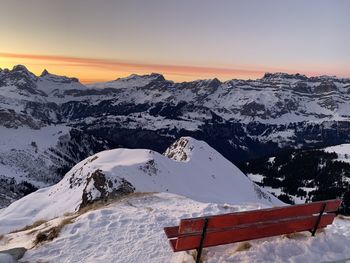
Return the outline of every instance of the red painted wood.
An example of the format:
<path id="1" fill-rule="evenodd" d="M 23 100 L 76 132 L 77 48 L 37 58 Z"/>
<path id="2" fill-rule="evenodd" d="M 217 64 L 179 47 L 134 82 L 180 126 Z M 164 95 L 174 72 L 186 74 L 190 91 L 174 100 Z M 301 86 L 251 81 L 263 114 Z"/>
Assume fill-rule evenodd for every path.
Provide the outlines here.
<path id="1" fill-rule="evenodd" d="M 315 226 L 318 216 L 308 216 L 304 217 L 300 217 L 291 219 L 284 219 L 276 221 L 257 223 L 229 229 L 221 229 L 218 231 L 208 230 L 205 238 L 203 247 L 208 247 L 243 241 L 279 235 L 310 230 Z M 200 241 L 200 234 L 195 234 L 178 237 L 176 244 L 174 251 L 183 251 L 198 248 Z M 323 228 L 332 223 L 335 217 L 335 214 L 324 214 L 321 219 L 318 228 Z"/>
<path id="2" fill-rule="evenodd" d="M 326 200 L 328 201 L 323 201 L 306 204 L 297 205 L 264 209 L 226 214 L 221 215 L 209 216 L 208 230 L 218 228 L 231 227 L 236 225 L 247 224 L 257 222 L 261 222 L 280 219 L 296 217 L 301 216 L 306 216 L 314 214 L 319 214 L 323 204 L 326 203 L 326 207 L 324 212 L 333 212 L 337 210 L 342 200 Z M 179 234 L 187 234 L 192 233 L 201 232 L 204 224 L 204 217 L 200 217 L 198 218 L 182 219 L 180 223 Z"/>
<path id="3" fill-rule="evenodd" d="M 177 252 L 176 247 L 175 249 L 176 245 L 177 239 L 170 239 L 169 242 L 171 247 L 174 252 Z"/>
<path id="4" fill-rule="evenodd" d="M 164 230 L 165 233 L 168 238 L 174 238 L 178 236 L 179 236 L 179 226 L 174 226 L 172 227 L 165 227 Z"/>

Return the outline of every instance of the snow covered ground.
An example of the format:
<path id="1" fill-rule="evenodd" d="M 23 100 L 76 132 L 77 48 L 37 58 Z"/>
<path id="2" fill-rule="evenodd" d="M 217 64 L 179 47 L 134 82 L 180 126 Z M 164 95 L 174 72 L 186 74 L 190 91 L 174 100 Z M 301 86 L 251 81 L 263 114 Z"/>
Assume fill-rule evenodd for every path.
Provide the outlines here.
<path id="1" fill-rule="evenodd" d="M 100 262 L 159 263 L 170 262 L 174 263 L 195 262 L 189 252 L 183 252 L 173 253 L 162 230 L 166 226 L 178 225 L 180 218 L 183 218 L 263 208 L 260 204 L 250 205 L 234 205 L 197 202 L 188 198 L 168 193 L 158 193 L 156 194 L 135 194 L 100 209 L 90 211 L 76 218 L 72 224 L 67 224 L 58 237 L 51 242 L 39 245 L 27 251 L 21 262 Z M 237 252 L 240 243 L 209 248 L 204 250 L 204 262 L 218 263 L 222 262 L 324 262 L 350 258 L 350 220 L 336 219 L 333 225 L 327 227 L 325 231 L 313 237 L 307 232 L 289 238 L 282 236 L 262 239 L 248 242 L 253 246 L 248 250 Z M 30 234 L 26 231 L 12 234 L 4 237 L 0 242 L 0 250 L 22 245 L 31 248 L 36 232 Z M 58 218 L 46 224 L 57 224 Z"/>
<path id="2" fill-rule="evenodd" d="M 179 263 L 190 263 L 194 262 L 191 252 L 173 253 L 163 231 L 163 227 L 178 225 L 179 219 L 264 208 L 283 204 L 254 184 L 240 170 L 205 143 L 188 137 L 183 137 L 170 146 L 163 155 L 149 150 L 137 150 L 120 149 L 104 151 L 90 157 L 74 166 L 59 183 L 53 186 L 41 189 L 17 201 L 0 211 L 0 251 L 17 247 L 24 247 L 28 249 L 21 262 L 70 262 L 162 263 L 166 262 Z M 251 241 L 249 249 L 241 251 L 242 243 L 232 244 L 205 249 L 203 256 L 204 262 L 322 262 L 350 258 L 350 219 L 337 218 L 333 224 L 315 237 L 311 237 L 309 232 L 288 236 L 280 236 Z M 134 189 L 130 195 L 121 195 L 110 204 L 91 207 L 87 205 L 82 208 L 82 204 L 88 200 L 92 203 L 117 191 Z M 59 226 L 63 226 L 58 232 L 58 236 L 49 241 L 37 242 L 39 235 Z M 33 227 L 20 230 L 28 224 Z"/>
<path id="3" fill-rule="evenodd" d="M 331 153 L 333 152 L 337 154 L 338 155 L 338 159 L 337 160 L 345 162 L 350 163 L 350 144 L 341 144 L 339 145 L 333 146 L 324 148 L 325 151 Z"/>

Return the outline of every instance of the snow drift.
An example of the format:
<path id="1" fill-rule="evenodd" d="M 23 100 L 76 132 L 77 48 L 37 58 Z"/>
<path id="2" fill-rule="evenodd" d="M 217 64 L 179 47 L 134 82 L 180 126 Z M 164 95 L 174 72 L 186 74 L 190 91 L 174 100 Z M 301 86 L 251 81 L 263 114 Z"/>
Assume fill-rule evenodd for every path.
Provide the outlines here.
<path id="1" fill-rule="evenodd" d="M 128 197 L 96 210 L 89 211 L 75 219 L 73 223 L 66 225 L 58 237 L 52 241 L 33 247 L 32 241 L 41 229 L 57 224 L 63 217 L 57 218 L 47 222 L 35 229 L 7 235 L 0 241 L 0 250 L 21 246 L 29 248 L 21 262 L 47 262 L 64 263 L 69 262 L 104 263 L 108 262 L 119 263 L 162 263 L 166 262 L 179 263 L 194 263 L 191 253 L 181 252 L 173 253 L 162 230 L 164 226 L 178 225 L 180 218 L 196 217 L 200 216 L 235 212 L 261 208 L 259 204 L 245 205 L 227 205 L 199 202 L 177 195 L 166 193 L 157 193 L 155 194 L 133 194 Z M 272 262 L 346 262 L 345 258 L 350 258 L 350 232 L 349 221 L 337 218 L 333 224 L 320 233 L 313 237 L 307 232 L 294 235 L 273 237 L 250 241 L 251 248 L 244 251 L 237 252 L 243 243 L 238 243 L 206 248 L 203 255 L 205 262 L 212 263 L 247 262 L 251 263 Z"/>

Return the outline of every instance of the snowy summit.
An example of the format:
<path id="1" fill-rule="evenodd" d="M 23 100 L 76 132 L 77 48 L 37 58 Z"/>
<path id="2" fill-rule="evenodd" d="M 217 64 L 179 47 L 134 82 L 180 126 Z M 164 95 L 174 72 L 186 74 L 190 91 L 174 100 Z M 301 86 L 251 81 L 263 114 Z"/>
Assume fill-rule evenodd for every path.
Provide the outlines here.
<path id="1" fill-rule="evenodd" d="M 58 184 L 41 189 L 13 203 L 6 208 L 0 211 L 0 218 L 2 222 L 0 226 L 0 233 L 5 233 L 43 219 L 50 219 L 68 212 L 75 212 L 98 200 L 112 198 L 135 192 L 167 192 L 181 195 L 202 202 L 211 202 L 225 204 L 260 204 L 266 206 L 283 204 L 277 198 L 262 190 L 242 173 L 239 169 L 204 142 L 187 137 L 182 137 L 166 150 L 165 156 L 151 150 L 135 149 L 121 149 L 109 150 L 98 153 L 82 161 L 72 168 Z"/>

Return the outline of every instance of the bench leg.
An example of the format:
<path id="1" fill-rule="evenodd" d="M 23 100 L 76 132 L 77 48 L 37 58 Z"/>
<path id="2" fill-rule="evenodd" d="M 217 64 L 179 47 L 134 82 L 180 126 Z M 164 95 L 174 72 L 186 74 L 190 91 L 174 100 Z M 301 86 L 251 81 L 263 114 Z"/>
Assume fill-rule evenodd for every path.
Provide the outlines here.
<path id="1" fill-rule="evenodd" d="M 200 263 L 200 260 L 203 247 L 205 237 L 208 223 L 208 218 L 205 218 L 204 225 L 202 231 L 200 243 L 199 247 L 197 249 L 197 254 L 196 263 Z"/>
<path id="2" fill-rule="evenodd" d="M 326 207 L 326 203 L 324 203 L 322 207 L 319 215 L 315 225 L 311 233 L 312 233 L 312 237 L 313 235 L 314 237 L 317 230 L 319 224 L 322 216 Z"/>

